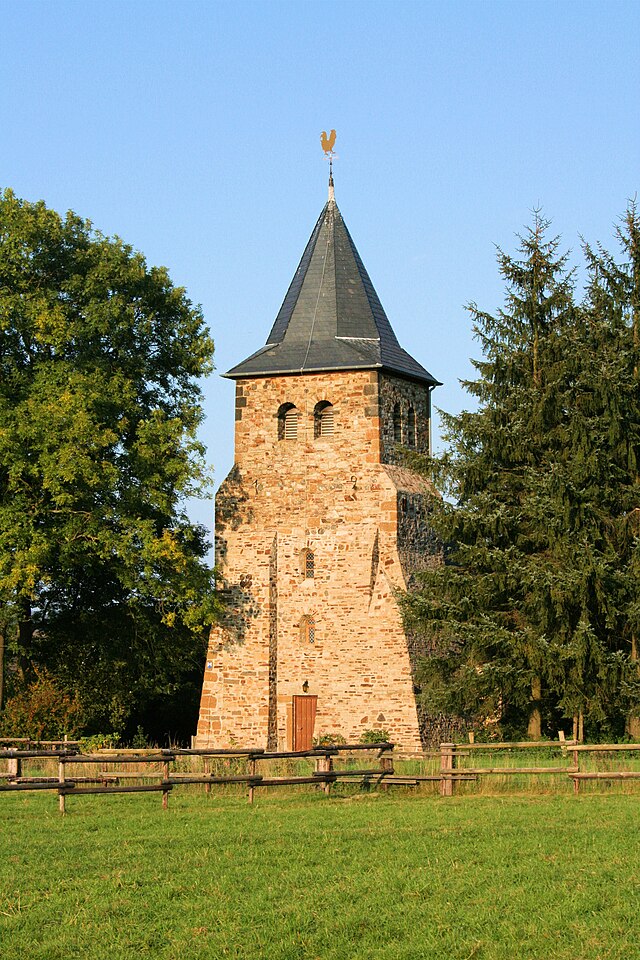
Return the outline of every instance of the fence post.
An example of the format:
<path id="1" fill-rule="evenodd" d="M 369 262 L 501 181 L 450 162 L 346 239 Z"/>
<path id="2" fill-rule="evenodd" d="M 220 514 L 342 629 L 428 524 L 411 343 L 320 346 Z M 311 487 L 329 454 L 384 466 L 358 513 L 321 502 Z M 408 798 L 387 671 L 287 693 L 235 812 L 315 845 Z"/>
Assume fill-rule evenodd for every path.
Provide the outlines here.
<path id="1" fill-rule="evenodd" d="M 163 779 L 166 783 L 169 779 L 169 760 L 165 759 L 163 763 Z M 163 789 L 162 796 L 162 806 L 164 810 L 168 809 L 168 797 L 169 793 L 168 789 Z"/>
<path id="2" fill-rule="evenodd" d="M 203 771 L 205 775 L 210 775 L 210 762 L 208 757 L 205 757 L 203 761 Z M 205 793 L 210 795 L 211 791 L 211 782 L 205 784 Z"/>
<path id="3" fill-rule="evenodd" d="M 109 765 L 103 761 L 102 761 L 99 768 L 100 772 L 105 775 L 102 781 L 102 785 L 106 787 L 109 782 L 108 771 L 109 773 Z M 119 783 L 119 779 L 117 782 Z"/>
<path id="4" fill-rule="evenodd" d="M 573 754 L 573 764 L 575 771 L 579 773 L 579 751 L 574 749 Z M 579 788 L 580 784 L 579 779 L 574 777 L 573 782 L 574 795 L 577 795 L 579 792 Z"/>
<path id="5" fill-rule="evenodd" d="M 252 756 L 250 756 L 248 765 L 249 775 L 255 775 L 256 771 L 256 759 Z M 251 781 L 249 787 L 248 802 L 253 805 L 254 797 L 254 785 Z"/>
<path id="6" fill-rule="evenodd" d="M 561 756 L 566 757 L 567 755 L 567 750 L 565 744 L 565 733 L 561 728 L 558 732 L 558 738 L 560 746 L 561 752 Z"/>
<path id="7" fill-rule="evenodd" d="M 65 761 L 64 757 L 60 757 L 58 767 L 58 784 L 64 786 L 65 782 Z M 59 812 L 64 815 L 66 812 L 66 797 L 64 793 L 59 790 Z"/>
<path id="8" fill-rule="evenodd" d="M 10 778 L 16 778 L 21 776 L 22 768 L 21 759 L 17 757 L 13 758 L 9 758 L 8 763 L 8 773 Z"/>
<path id="9" fill-rule="evenodd" d="M 446 774 L 451 774 L 455 767 L 455 744 L 451 743 L 443 743 L 440 745 L 441 765 L 441 769 L 440 792 L 442 797 L 449 797 L 453 796 L 453 780 L 451 776 L 446 776 Z"/>
<path id="10" fill-rule="evenodd" d="M 393 774 L 393 757 L 388 755 L 384 750 L 379 755 L 381 771 L 386 773 Z M 381 785 L 387 792 L 389 788 L 389 784 L 383 776 L 380 780 Z"/>
<path id="11" fill-rule="evenodd" d="M 331 754 L 327 754 L 324 759 L 323 770 L 328 773 L 333 770 L 333 758 Z M 331 786 L 332 785 L 330 780 L 326 780 L 323 786 L 323 789 L 326 795 L 330 796 Z"/>

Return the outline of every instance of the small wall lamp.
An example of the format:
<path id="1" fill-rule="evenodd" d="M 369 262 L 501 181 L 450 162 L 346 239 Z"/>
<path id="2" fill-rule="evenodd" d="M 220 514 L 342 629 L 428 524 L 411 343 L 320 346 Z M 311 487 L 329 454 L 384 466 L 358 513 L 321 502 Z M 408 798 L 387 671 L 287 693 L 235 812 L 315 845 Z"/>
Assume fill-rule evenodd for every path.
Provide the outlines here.
<path id="1" fill-rule="evenodd" d="M 309 681 L 305 680 L 302 685 L 302 689 L 304 694 L 308 693 L 309 687 Z"/>

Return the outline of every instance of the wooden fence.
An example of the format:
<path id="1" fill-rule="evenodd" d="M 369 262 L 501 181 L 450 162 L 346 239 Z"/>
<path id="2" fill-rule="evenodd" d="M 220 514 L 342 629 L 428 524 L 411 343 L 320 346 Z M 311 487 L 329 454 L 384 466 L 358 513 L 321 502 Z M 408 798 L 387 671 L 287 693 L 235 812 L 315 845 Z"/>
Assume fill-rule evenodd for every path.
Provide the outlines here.
<path id="1" fill-rule="evenodd" d="M 49 740 L 35 739 L 23 737 L 8 737 L 6 738 L 0 738 L 0 749 L 9 748 L 19 744 L 18 749 L 41 749 L 47 747 L 54 749 L 74 748 L 79 746 L 82 741 L 76 740 L 69 740 L 68 738 L 56 740 Z"/>
<path id="2" fill-rule="evenodd" d="M 610 769 L 584 770 L 584 760 L 588 757 L 602 757 L 609 763 L 612 757 L 625 753 L 638 756 L 640 745 L 636 743 L 618 744 L 587 744 L 561 739 L 556 741 L 497 743 L 441 744 L 439 753 L 440 769 L 435 775 L 418 778 L 424 780 L 437 780 L 440 784 L 440 793 L 444 798 L 453 796 L 455 783 L 471 780 L 476 781 L 486 777 L 539 776 L 563 777 L 572 780 L 574 793 L 578 794 L 581 782 L 592 780 L 610 781 L 640 780 L 640 769 L 628 770 Z M 490 766 L 468 764 L 469 758 L 495 751 L 526 752 L 531 750 L 557 752 L 561 763 L 557 764 L 511 766 L 500 764 Z"/>
<path id="3" fill-rule="evenodd" d="M 213 787 L 233 784 L 246 786 L 249 802 L 253 802 L 255 790 L 259 788 L 309 784 L 319 786 L 328 794 L 337 781 L 358 782 L 366 788 L 372 785 L 413 787 L 430 782 L 438 784 L 441 797 L 452 797 L 459 783 L 489 778 L 540 777 L 564 778 L 572 782 L 575 794 L 579 792 L 581 783 L 589 781 L 640 781 L 640 744 L 587 744 L 561 739 L 557 741 L 441 744 L 439 750 L 409 755 L 394 755 L 393 743 L 347 745 L 316 748 L 300 752 L 269 752 L 259 749 L 177 749 L 145 751 L 106 751 L 85 755 L 68 742 L 40 743 L 40 749 L 0 749 L 0 760 L 8 761 L 4 772 L 0 772 L 0 791 L 49 790 L 58 792 L 60 811 L 65 813 L 66 797 L 93 794 L 160 792 L 166 809 L 169 794 L 175 787 L 199 783 L 209 793 Z M 276 760 L 289 761 L 312 760 L 315 768 L 307 774 L 277 776 L 259 772 L 263 763 Z M 56 776 L 23 775 L 23 766 L 37 760 L 55 761 Z M 376 753 L 377 766 L 335 768 L 334 760 L 348 758 L 352 764 L 363 751 Z M 614 762 L 623 758 L 636 761 L 636 769 L 613 769 Z M 228 773 L 219 771 L 220 763 L 231 764 L 235 761 L 242 768 Z M 407 760 L 419 761 L 420 772 L 403 772 Z M 533 750 L 544 755 L 544 763 L 537 762 L 527 764 Z M 177 763 L 191 757 L 188 771 L 176 769 Z"/>
<path id="4" fill-rule="evenodd" d="M 337 780 L 357 781 L 367 786 L 393 774 L 392 753 L 394 744 L 389 743 L 361 744 L 320 747 L 300 752 L 270 752 L 260 749 L 166 749 L 139 752 L 107 751 L 85 755 L 65 745 L 58 749 L 0 749 L 0 758 L 8 761 L 6 772 L 0 774 L 0 791 L 52 790 L 58 792 L 60 812 L 65 813 L 67 796 L 95 794 L 161 792 L 163 808 L 167 809 L 169 793 L 176 787 L 191 784 L 203 784 L 208 793 L 213 785 L 243 784 L 247 786 L 249 802 L 253 802 L 255 788 L 308 784 L 320 785 L 327 794 Z M 313 759 L 315 768 L 310 775 L 267 776 L 259 772 L 258 765 L 266 761 Z M 334 759 L 340 755 L 358 753 L 364 751 L 377 753 L 377 767 L 334 769 Z M 23 765 L 38 760 L 50 761 L 56 759 L 58 776 L 23 776 Z M 218 760 L 243 760 L 247 772 L 220 775 L 210 770 L 211 762 Z M 203 771 L 179 771 L 172 768 L 180 758 L 202 758 Z M 101 767 L 88 776 L 81 776 L 71 767 L 89 768 L 93 765 Z M 115 769 L 116 765 L 132 767 L 136 769 Z M 126 784 L 127 780 L 146 781 Z"/>

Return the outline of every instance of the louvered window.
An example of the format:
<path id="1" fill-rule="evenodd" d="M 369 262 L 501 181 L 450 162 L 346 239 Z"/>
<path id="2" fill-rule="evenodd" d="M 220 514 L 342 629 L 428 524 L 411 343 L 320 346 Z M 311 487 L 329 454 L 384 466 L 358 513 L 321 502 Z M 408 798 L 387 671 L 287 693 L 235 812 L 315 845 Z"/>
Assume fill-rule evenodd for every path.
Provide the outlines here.
<path id="1" fill-rule="evenodd" d="M 294 408 L 286 412 L 285 416 L 284 439 L 291 440 L 297 439 L 297 433 L 298 421 L 297 410 Z"/>
<path id="2" fill-rule="evenodd" d="M 297 439 L 298 425 L 298 410 L 291 402 L 281 405 L 278 411 L 278 440 L 293 440 Z"/>
<path id="3" fill-rule="evenodd" d="M 320 436 L 332 436 L 334 432 L 334 414 L 333 407 L 329 406 L 322 411 L 320 418 Z"/>
<path id="4" fill-rule="evenodd" d="M 320 401 L 316 406 L 314 410 L 314 437 L 316 438 L 333 436 L 334 432 L 334 409 L 331 403 L 327 401 Z"/>

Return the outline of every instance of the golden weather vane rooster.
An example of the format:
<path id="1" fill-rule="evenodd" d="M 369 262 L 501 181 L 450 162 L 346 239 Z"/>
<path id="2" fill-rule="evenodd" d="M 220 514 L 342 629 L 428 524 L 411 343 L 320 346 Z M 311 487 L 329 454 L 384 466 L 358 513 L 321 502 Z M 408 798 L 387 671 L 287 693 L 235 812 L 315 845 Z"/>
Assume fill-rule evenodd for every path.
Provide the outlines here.
<path id="1" fill-rule="evenodd" d="M 336 139 L 336 130 L 332 129 L 328 138 L 325 130 L 320 134 L 321 145 L 324 153 L 328 155 L 332 154 Z"/>

